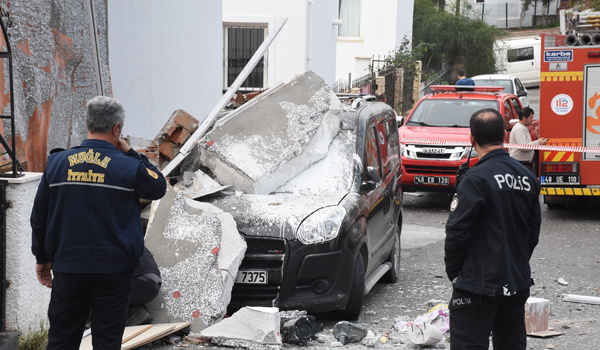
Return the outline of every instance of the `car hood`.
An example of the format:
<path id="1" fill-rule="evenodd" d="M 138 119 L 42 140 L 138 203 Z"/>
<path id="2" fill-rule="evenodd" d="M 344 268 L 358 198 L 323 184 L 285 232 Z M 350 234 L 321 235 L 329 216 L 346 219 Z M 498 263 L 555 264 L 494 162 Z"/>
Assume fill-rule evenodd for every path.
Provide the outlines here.
<path id="1" fill-rule="evenodd" d="M 338 205 L 347 193 L 340 193 L 324 195 L 301 195 L 287 194 L 263 195 L 243 194 L 239 195 L 233 194 L 213 199 L 209 202 L 224 211 L 231 214 L 236 222 L 239 231 L 248 236 L 263 236 L 296 240 L 296 232 L 301 222 L 313 212 L 324 207 Z"/>
<path id="2" fill-rule="evenodd" d="M 427 140 L 435 144 L 441 140 L 446 141 L 452 141 L 469 142 L 470 128 L 448 127 L 434 127 L 412 126 L 402 126 L 399 130 L 399 134 L 400 142 L 405 143 L 428 143 Z M 417 141 L 422 140 L 424 141 Z"/>

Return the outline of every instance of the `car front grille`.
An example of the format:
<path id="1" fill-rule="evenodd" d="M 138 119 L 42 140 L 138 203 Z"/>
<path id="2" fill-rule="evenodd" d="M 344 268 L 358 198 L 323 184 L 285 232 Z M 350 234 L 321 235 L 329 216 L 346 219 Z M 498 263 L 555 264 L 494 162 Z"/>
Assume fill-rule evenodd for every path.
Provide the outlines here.
<path id="1" fill-rule="evenodd" d="M 285 251 L 285 240 L 281 239 L 268 238 L 258 237 L 247 237 L 246 235 L 245 239 L 247 246 L 246 254 L 283 254 Z"/>
<path id="2" fill-rule="evenodd" d="M 236 301 L 238 304 L 250 306 L 276 306 L 276 303 L 283 278 L 283 269 L 286 250 L 286 240 L 279 238 L 246 236 L 242 233 L 247 245 L 247 249 L 239 270 L 263 270 L 267 271 L 268 284 L 247 284 L 235 283 L 232 292 L 232 300 Z"/>

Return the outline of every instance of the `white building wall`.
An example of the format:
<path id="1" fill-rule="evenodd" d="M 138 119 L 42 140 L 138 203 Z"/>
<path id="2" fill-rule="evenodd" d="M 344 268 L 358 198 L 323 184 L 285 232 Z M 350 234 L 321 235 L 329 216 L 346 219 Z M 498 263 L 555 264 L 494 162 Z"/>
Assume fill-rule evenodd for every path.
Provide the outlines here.
<path id="1" fill-rule="evenodd" d="M 395 50 L 400 44 L 405 36 L 411 41 L 414 5 L 414 0 L 362 0 L 361 9 L 360 37 L 338 37 L 337 46 L 337 60 L 336 79 L 348 80 L 348 73 L 352 74 L 353 80 L 369 73 L 367 69 L 373 56 L 383 58 Z"/>
<path id="2" fill-rule="evenodd" d="M 182 109 L 202 121 L 222 96 L 222 25 L 221 21 L 222 7 L 221 0 L 178 0 L 176 6 L 166 6 L 164 1 L 154 0 L 108 0 L 109 61 L 113 91 L 113 96 L 122 102 L 127 113 L 123 134 L 152 140 L 175 110 Z"/>
<path id="3" fill-rule="evenodd" d="M 24 177 L 6 179 L 6 200 L 10 205 L 6 212 L 6 277 L 8 284 L 6 291 L 6 330 L 17 330 L 24 334 L 38 330 L 43 321 L 48 328 L 47 317 L 47 312 L 50 299 L 50 289 L 43 286 L 38 282 L 35 270 L 36 263 L 35 258 L 31 252 L 31 235 L 30 216 L 37 188 L 42 175 L 41 173 L 26 173 Z"/>
<path id="4" fill-rule="evenodd" d="M 309 30 L 310 36 L 310 48 L 308 54 L 309 58 L 308 63 L 308 68 L 316 73 L 324 79 L 330 86 L 335 82 L 336 62 L 336 46 L 338 27 L 333 24 L 333 20 L 338 18 L 337 9 L 337 0 L 331 0 L 325 1 L 321 0 L 313 1 L 311 15 L 312 19 L 308 25 L 312 24 L 312 28 Z"/>
<path id="5" fill-rule="evenodd" d="M 269 28 L 273 28 L 276 22 L 282 18 L 287 18 L 287 22 L 267 52 L 267 88 L 281 81 L 286 82 L 295 76 L 304 73 L 308 68 L 316 72 L 330 85 L 334 82 L 336 47 L 335 43 L 337 30 L 331 21 L 337 17 L 337 0 L 259 0 L 255 1 L 239 0 L 223 0 L 223 23 L 240 25 L 267 24 Z"/>

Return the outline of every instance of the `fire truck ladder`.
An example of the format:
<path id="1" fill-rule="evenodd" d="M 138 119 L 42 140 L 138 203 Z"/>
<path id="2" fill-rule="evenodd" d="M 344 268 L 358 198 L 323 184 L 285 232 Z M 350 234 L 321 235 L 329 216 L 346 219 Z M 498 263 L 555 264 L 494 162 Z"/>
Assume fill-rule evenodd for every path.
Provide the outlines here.
<path id="1" fill-rule="evenodd" d="M 14 106 L 13 83 L 13 74 L 12 53 L 9 41 L 9 35 L 6 28 L 12 26 L 12 21 L 9 13 L 0 6 L 0 24 L 2 31 L 2 37 L 0 37 L 0 58 L 4 63 L 8 63 L 9 97 L 10 114 L 6 115 L 3 110 L 0 119 L 1 121 L 10 120 L 10 139 L 11 145 L 9 146 L 4 136 L 0 133 L 0 143 L 4 150 L 0 155 L 0 177 L 5 177 L 14 178 L 23 176 L 23 169 L 16 156 Z M 8 155 L 9 160 L 5 162 L 4 154 Z M 9 165 L 11 170 L 5 171 L 5 170 Z M 4 23 L 4 18 L 6 18 L 6 26 Z M 4 64 L 1 66 L 6 67 Z"/>

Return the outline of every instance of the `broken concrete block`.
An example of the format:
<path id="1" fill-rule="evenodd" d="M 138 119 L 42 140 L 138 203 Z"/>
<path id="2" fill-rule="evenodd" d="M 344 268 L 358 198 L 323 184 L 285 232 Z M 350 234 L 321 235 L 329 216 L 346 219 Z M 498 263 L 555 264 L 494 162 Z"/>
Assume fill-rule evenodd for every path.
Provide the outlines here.
<path id="1" fill-rule="evenodd" d="M 234 346 L 240 346 L 253 349 L 279 349 L 282 343 L 280 332 L 280 317 L 278 308 L 260 307 L 244 307 L 230 317 L 212 326 L 205 329 L 201 332 L 202 336 L 211 338 L 211 341 L 219 345 Z"/>
<path id="2" fill-rule="evenodd" d="M 328 146 L 339 131 L 341 104 L 335 95 L 320 77 L 309 71 L 237 115 L 219 124 L 199 141 L 200 158 L 203 165 L 209 168 L 221 184 L 230 184 L 237 190 L 250 194 L 268 194 L 291 179 L 327 154 Z"/>
<path id="3" fill-rule="evenodd" d="M 191 322 L 190 331 L 197 332 L 215 323 L 224 316 L 230 299 L 232 286 L 246 249 L 246 244 L 240 236 L 232 216 L 209 204 L 195 201 L 185 197 L 182 192 L 171 188 L 160 201 L 153 203 L 153 211 L 150 215 L 146 241 L 146 246 L 152 251 L 161 273 L 162 281 L 161 292 L 157 298 L 147 305 L 151 314 L 156 322 Z"/>
<path id="4" fill-rule="evenodd" d="M 185 196 L 192 199 L 197 199 L 203 196 L 209 195 L 229 188 L 231 186 L 222 186 L 217 182 L 215 181 L 209 176 L 200 170 L 193 173 L 184 172 L 183 177 L 183 181 L 181 181 L 176 185 L 178 189 L 182 191 Z"/>
<path id="5" fill-rule="evenodd" d="M 158 147 L 160 154 L 160 156 L 163 160 L 160 165 L 164 167 L 164 160 L 168 161 L 173 159 L 186 141 L 197 128 L 199 124 L 198 120 L 188 113 L 181 109 L 174 111 L 174 112 L 153 141 L 152 144 Z"/>

